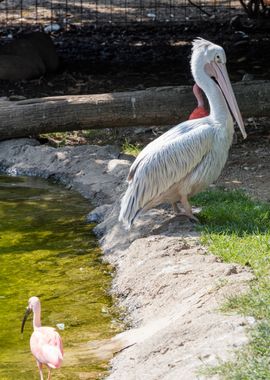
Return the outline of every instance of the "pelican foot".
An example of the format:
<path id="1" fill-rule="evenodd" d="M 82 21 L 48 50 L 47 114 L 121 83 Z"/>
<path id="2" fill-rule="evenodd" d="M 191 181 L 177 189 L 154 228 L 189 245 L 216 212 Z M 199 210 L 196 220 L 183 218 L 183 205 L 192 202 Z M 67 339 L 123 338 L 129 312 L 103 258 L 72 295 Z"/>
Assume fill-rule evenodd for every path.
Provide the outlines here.
<path id="1" fill-rule="evenodd" d="M 176 217 L 181 217 L 188 218 L 189 221 L 193 223 L 200 223 L 199 219 L 192 214 L 193 215 L 188 214 L 184 212 L 179 211 L 176 215 Z"/>
<path id="2" fill-rule="evenodd" d="M 196 224 L 200 224 L 200 222 L 198 218 L 194 216 L 190 217 L 192 216 L 188 216 L 190 222 Z"/>

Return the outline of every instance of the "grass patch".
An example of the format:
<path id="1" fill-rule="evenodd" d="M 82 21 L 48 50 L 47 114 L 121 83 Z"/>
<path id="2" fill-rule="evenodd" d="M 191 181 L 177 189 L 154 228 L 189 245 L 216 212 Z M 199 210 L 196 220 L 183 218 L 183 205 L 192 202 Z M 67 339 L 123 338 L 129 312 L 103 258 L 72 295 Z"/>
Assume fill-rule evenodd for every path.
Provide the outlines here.
<path id="1" fill-rule="evenodd" d="M 40 134 L 39 138 L 40 137 L 41 139 L 48 140 L 53 146 L 58 147 L 65 146 L 68 140 L 69 134 L 69 132 L 50 132 L 52 133 Z"/>
<path id="2" fill-rule="evenodd" d="M 129 143 L 126 139 L 122 146 L 122 149 L 121 149 L 123 153 L 137 157 L 140 152 L 141 152 L 142 148 L 141 146 L 137 144 L 136 145 Z"/>
<path id="3" fill-rule="evenodd" d="M 83 136 L 91 139 L 100 138 L 104 137 L 105 132 L 104 129 L 89 129 L 87 130 L 82 130 L 81 132 Z"/>
<path id="4" fill-rule="evenodd" d="M 255 278 L 251 284 L 250 291 L 246 294 L 230 298 L 223 307 L 223 311 L 235 311 L 244 315 L 254 316 L 258 321 L 255 328 L 250 331 L 250 343 L 236 354 L 236 360 L 207 370 L 208 375 L 219 374 L 223 379 L 238 380 L 263 380 L 270 379 L 270 283 L 269 279 L 270 271 L 270 204 L 252 200 L 244 192 L 216 190 L 202 193 L 193 199 L 193 203 L 203 207 L 200 218 L 202 224 L 198 227 L 202 234 L 202 243 L 206 245 L 212 253 L 220 257 L 226 262 L 233 262 L 250 266 L 254 272 Z"/>

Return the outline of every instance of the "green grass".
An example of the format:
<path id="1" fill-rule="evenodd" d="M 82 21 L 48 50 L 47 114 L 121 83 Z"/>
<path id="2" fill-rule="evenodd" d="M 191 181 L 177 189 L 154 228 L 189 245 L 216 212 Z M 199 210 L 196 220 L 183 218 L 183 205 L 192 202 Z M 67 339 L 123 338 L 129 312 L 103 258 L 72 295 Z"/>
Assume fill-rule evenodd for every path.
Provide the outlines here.
<path id="1" fill-rule="evenodd" d="M 60 147 L 61 146 L 65 146 L 67 142 L 69 134 L 69 132 L 54 132 L 56 133 L 51 132 L 51 133 L 44 134 L 40 134 L 40 136 L 41 138 L 50 140 L 51 142 L 54 141 L 56 145 Z"/>
<path id="2" fill-rule="evenodd" d="M 248 266 L 253 270 L 255 277 L 250 286 L 250 291 L 246 294 L 230 298 L 223 307 L 223 311 L 233 311 L 245 315 L 254 316 L 258 322 L 250 332 L 250 343 L 236 354 L 236 360 L 207 370 L 208 375 L 213 374 L 219 374 L 222 378 L 230 380 L 263 380 L 270 379 L 270 283 L 269 279 L 270 271 L 270 204 L 252 200 L 244 193 L 240 191 L 230 191 L 216 190 L 203 193 L 194 198 L 193 203 L 203 208 L 200 214 L 201 225 L 198 227 L 202 234 L 202 243 L 208 246 L 210 252 L 220 257 L 226 262 L 233 262 Z"/>
<path id="3" fill-rule="evenodd" d="M 91 139 L 96 138 L 100 138 L 104 137 L 105 132 L 104 129 L 90 129 L 86 130 L 82 130 L 82 134 L 83 136 Z"/>
<path id="4" fill-rule="evenodd" d="M 123 144 L 122 147 L 122 151 L 123 153 L 137 157 L 140 152 L 141 152 L 142 148 L 139 144 L 134 145 L 130 143 L 126 140 Z"/>

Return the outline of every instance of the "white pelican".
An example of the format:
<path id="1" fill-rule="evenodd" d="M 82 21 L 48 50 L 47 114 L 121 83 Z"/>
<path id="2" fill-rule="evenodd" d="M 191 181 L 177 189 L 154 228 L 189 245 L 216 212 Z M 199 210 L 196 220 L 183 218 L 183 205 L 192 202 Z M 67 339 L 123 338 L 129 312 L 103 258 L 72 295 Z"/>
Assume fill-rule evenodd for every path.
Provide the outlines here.
<path id="1" fill-rule="evenodd" d="M 129 228 L 138 214 L 162 203 L 168 202 L 174 205 L 180 201 L 187 216 L 192 220 L 197 221 L 197 219 L 192 213 L 188 198 L 201 191 L 214 182 L 220 174 L 226 162 L 234 131 L 232 115 L 233 115 L 245 139 L 247 137 L 244 125 L 231 85 L 226 68 L 226 56 L 223 48 L 204 39 L 198 38 L 193 41 L 191 64 L 191 69 L 195 82 L 206 94 L 210 107 L 210 116 L 194 120 L 189 120 L 174 127 L 146 146 L 137 157 L 130 169 L 128 177 L 128 187 L 122 199 L 119 219 Z"/>

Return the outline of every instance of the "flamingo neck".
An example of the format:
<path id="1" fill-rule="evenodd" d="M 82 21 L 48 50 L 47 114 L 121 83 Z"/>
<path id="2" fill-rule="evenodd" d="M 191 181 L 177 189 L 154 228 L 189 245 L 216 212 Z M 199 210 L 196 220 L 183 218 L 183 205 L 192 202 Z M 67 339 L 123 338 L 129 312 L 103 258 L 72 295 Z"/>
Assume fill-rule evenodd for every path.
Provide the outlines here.
<path id="1" fill-rule="evenodd" d="M 33 329 L 35 330 L 40 327 L 41 327 L 41 309 L 40 307 L 36 309 L 33 313 Z"/>
<path id="2" fill-rule="evenodd" d="M 216 121 L 221 123 L 227 121 L 231 116 L 230 112 L 227 105 L 225 98 L 219 87 L 206 73 L 203 66 L 196 65 L 193 70 L 193 74 L 195 81 L 199 87 L 203 90 L 208 100 L 210 108 L 210 117 Z"/>

